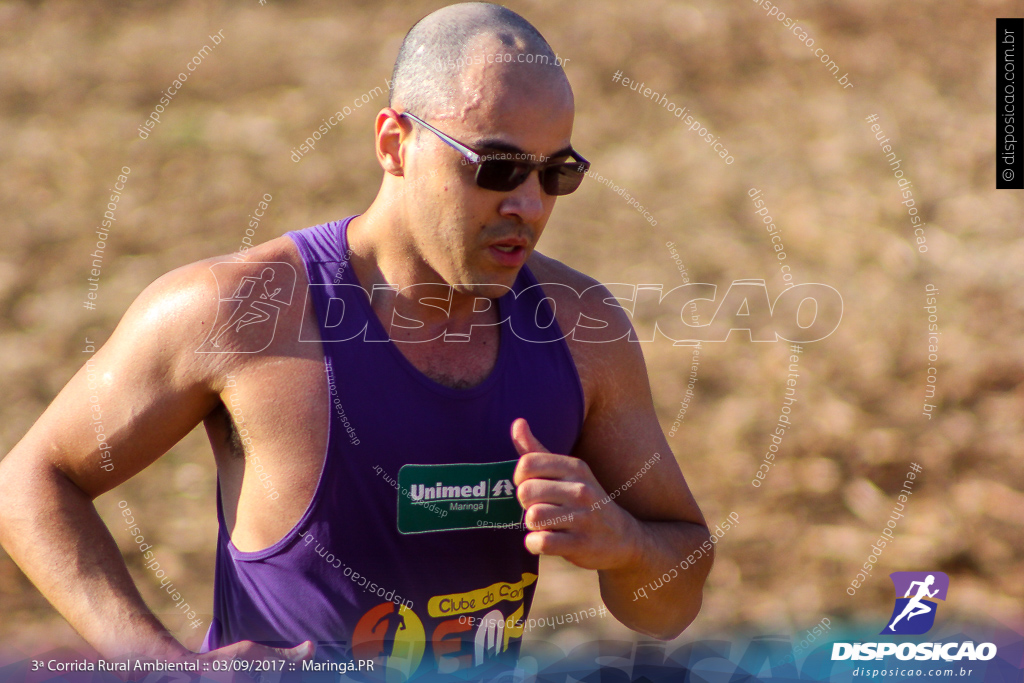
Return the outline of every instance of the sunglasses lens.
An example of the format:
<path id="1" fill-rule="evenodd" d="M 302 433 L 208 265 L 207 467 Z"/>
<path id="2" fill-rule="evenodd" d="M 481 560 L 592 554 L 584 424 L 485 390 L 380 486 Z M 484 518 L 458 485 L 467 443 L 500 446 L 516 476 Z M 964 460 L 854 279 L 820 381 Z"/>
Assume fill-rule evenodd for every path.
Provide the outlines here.
<path id="1" fill-rule="evenodd" d="M 585 171 L 579 162 L 574 163 L 567 163 L 547 168 L 543 172 L 542 182 L 545 192 L 550 195 L 565 195 L 573 192 L 581 185 Z"/>
<path id="2" fill-rule="evenodd" d="M 513 161 L 491 159 L 483 162 L 479 165 L 476 177 L 477 185 L 482 188 L 502 192 L 511 191 L 523 183 L 532 171 L 531 166 Z M 545 192 L 553 196 L 569 194 L 576 190 L 581 183 L 588 166 L 579 162 L 572 162 L 547 167 L 540 170 L 540 181 Z"/>
<path id="3" fill-rule="evenodd" d="M 507 192 L 521 185 L 529 174 L 530 170 L 513 161 L 491 159 L 480 163 L 476 178 L 477 184 L 482 188 L 502 192 Z"/>

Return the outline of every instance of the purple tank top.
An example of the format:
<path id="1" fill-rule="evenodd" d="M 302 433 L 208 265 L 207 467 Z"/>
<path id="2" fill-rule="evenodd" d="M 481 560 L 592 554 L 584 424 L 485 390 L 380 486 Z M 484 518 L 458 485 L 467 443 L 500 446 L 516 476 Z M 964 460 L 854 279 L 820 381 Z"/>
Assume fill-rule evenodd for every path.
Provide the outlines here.
<path id="1" fill-rule="evenodd" d="M 374 670 L 395 669 L 403 679 L 415 674 L 444 673 L 516 658 L 536 585 L 539 559 L 525 550 L 522 514 L 511 478 L 518 455 L 509 435 L 513 419 L 525 416 L 538 439 L 555 453 L 570 454 L 582 430 L 583 394 L 577 370 L 550 306 L 530 270 L 523 266 L 510 292 L 499 299 L 500 340 L 497 361 L 490 375 L 478 386 L 457 390 L 434 382 L 414 367 L 388 337 L 347 260 L 346 229 L 353 217 L 289 233 L 305 264 L 323 348 L 331 416 L 325 462 L 312 500 L 297 525 L 269 549 L 243 553 L 232 545 L 224 520 L 219 484 L 217 498 L 219 527 L 214 594 L 214 615 L 202 652 L 246 639 L 284 648 L 311 639 L 318 642 L 318 660 L 374 659 Z"/>

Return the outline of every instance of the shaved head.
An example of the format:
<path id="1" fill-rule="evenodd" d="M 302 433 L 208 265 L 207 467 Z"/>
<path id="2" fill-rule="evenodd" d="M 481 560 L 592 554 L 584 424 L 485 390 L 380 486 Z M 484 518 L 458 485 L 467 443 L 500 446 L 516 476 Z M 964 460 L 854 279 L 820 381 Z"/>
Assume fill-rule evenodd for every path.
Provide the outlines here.
<path id="1" fill-rule="evenodd" d="M 374 252 L 381 273 L 389 273 L 387 282 L 451 284 L 460 295 L 499 298 L 512 284 L 534 248 L 553 209 L 557 196 L 547 193 L 540 168 L 529 171 L 518 185 L 499 191 L 478 183 L 483 166 L 445 141 L 455 140 L 484 157 L 501 154 L 510 159 L 556 164 L 574 154 L 571 141 L 575 109 L 573 93 L 561 61 L 538 31 L 518 14 L 493 3 L 473 2 L 449 5 L 421 19 L 406 35 L 395 63 L 389 106 L 380 110 L 375 120 L 375 148 L 383 173 L 381 191 L 365 215 L 353 220 L 352 243 Z M 407 112 L 428 121 L 434 132 L 402 114 Z"/>
<path id="2" fill-rule="evenodd" d="M 550 46 L 536 28 L 520 15 L 499 5 L 480 2 L 469 2 L 447 6 L 428 15 L 415 24 L 406 35 L 395 62 L 389 106 L 403 108 L 422 117 L 451 116 L 480 86 L 467 76 L 469 65 L 506 64 L 517 69 L 549 72 L 534 74 L 547 81 L 552 78 L 563 81 L 568 87 L 568 81 Z"/>

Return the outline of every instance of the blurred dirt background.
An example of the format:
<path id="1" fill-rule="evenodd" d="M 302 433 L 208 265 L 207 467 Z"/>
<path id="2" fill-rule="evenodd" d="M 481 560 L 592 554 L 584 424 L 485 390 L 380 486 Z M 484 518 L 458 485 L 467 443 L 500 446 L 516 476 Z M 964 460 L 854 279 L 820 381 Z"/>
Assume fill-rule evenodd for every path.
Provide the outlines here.
<path id="1" fill-rule="evenodd" d="M 780 1 L 855 84 L 844 90 L 808 48 L 752 0 L 521 2 L 508 3 L 537 26 L 568 65 L 578 107 L 574 142 L 598 171 L 635 196 L 659 221 L 654 228 L 620 196 L 592 179 L 557 205 L 539 249 L 605 282 L 682 282 L 664 243 L 675 241 L 692 280 L 726 287 L 735 279 L 764 278 L 772 300 L 783 288 L 775 253 L 746 193 L 761 188 L 782 238 L 796 282 L 826 282 L 842 292 L 846 312 L 837 333 L 803 352 L 793 422 L 775 466 L 760 490 L 751 485 L 781 406 L 789 354 L 787 346 L 736 340 L 704 346 L 694 402 L 670 444 L 712 526 L 736 510 L 741 524 L 724 537 L 698 620 L 680 640 L 741 632 L 800 634 L 824 617 L 879 626 L 893 606 L 892 570 L 942 570 L 953 580 L 940 620 L 1024 626 L 1024 439 L 1024 395 L 1022 194 L 994 189 L 994 17 L 1022 15 L 1021 2 Z M 256 240 L 361 212 L 374 197 L 382 173 L 372 153 L 372 121 L 384 95 L 350 115 L 297 164 L 289 154 L 329 115 L 386 81 L 405 30 L 440 2 L 245 2 L 0 2 L 0 427 L 0 455 L 9 451 L 84 360 L 85 339 L 105 341 L 130 302 L 156 276 L 188 262 L 238 249 L 249 215 L 265 192 L 274 197 Z M 143 474 L 97 501 L 150 605 L 193 647 L 200 643 L 145 569 L 115 509 L 125 499 L 184 595 L 209 624 L 216 529 L 213 460 L 199 428 Z M 0 553 L 0 642 L 25 653 L 81 642 L 5 554 Z M 533 616 L 553 616 L 599 604 L 596 575 L 545 558 Z M 645 345 L 653 391 L 666 432 L 684 396 L 692 352 L 663 341 Z M 856 597 L 845 592 L 888 517 L 911 461 L 924 467 L 895 538 Z M 82 308 L 95 237 L 110 188 L 123 165 L 132 169 L 106 250 L 96 311 Z M 919 255 L 895 180 L 865 119 L 873 113 L 895 147 L 925 220 L 928 252 Z M 662 93 L 704 122 L 736 159 L 730 166 L 662 107 L 610 79 L 617 70 Z M 924 288 L 937 285 L 941 337 L 934 419 L 922 416 L 927 360 Z M 221 28 L 225 39 L 191 75 L 147 140 L 135 133 L 186 62 Z M 529 634 L 564 644 L 631 633 L 607 617 Z"/>

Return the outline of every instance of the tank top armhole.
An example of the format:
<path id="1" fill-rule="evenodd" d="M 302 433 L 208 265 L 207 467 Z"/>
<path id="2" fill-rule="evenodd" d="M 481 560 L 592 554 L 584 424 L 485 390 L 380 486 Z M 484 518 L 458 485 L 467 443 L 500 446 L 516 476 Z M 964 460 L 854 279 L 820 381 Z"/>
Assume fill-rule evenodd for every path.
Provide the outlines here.
<path id="1" fill-rule="evenodd" d="M 218 514 L 225 538 L 224 545 L 232 561 L 247 562 L 263 560 L 284 552 L 292 545 L 308 525 L 323 497 L 326 482 L 330 477 L 329 470 L 332 466 L 332 453 L 333 415 L 329 397 L 326 406 L 327 412 L 327 430 L 324 457 L 317 482 L 310 500 L 304 512 L 291 528 L 278 540 L 266 548 L 255 551 L 241 551 L 234 544 L 226 527 L 220 503 L 220 491 L 218 482 Z M 324 376 L 326 381 L 328 361 L 325 355 Z M 330 397 L 329 383 L 326 391 Z"/>
<path id="2" fill-rule="evenodd" d="M 313 296 L 312 303 L 317 325 L 320 346 L 323 357 L 323 376 L 328 399 L 326 403 L 327 419 L 327 430 L 323 462 L 313 494 L 304 512 L 292 527 L 277 541 L 268 547 L 257 551 L 241 551 L 236 547 L 231 539 L 224 516 L 218 475 L 217 493 L 218 509 L 218 518 L 225 537 L 225 547 L 232 561 L 250 562 L 267 559 L 284 551 L 292 544 L 306 525 L 320 502 L 328 475 L 328 470 L 332 463 L 331 454 L 332 449 L 333 413 L 331 409 L 329 372 L 332 368 L 323 340 L 323 333 L 317 297 Z M 314 278 L 313 269 L 320 263 L 302 231 L 293 231 L 286 233 L 296 245 L 306 270 L 307 283 L 317 282 L 320 278 Z M 308 293 L 313 291 L 307 287 Z"/>

